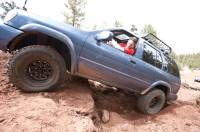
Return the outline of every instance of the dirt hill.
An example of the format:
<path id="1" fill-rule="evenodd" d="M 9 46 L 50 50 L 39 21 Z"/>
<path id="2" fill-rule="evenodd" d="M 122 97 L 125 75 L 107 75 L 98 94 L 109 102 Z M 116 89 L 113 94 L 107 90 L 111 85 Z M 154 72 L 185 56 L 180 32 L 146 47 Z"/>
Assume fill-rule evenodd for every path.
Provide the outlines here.
<path id="1" fill-rule="evenodd" d="M 195 100 L 200 96 L 200 91 L 189 89 L 182 87 L 179 93 L 179 99 L 172 104 L 167 106 L 158 114 L 151 116 L 144 115 L 138 112 L 135 107 L 135 97 L 132 95 L 124 93 L 120 91 L 113 91 L 99 92 L 91 90 L 91 89 L 87 80 L 79 79 L 75 79 L 70 85 L 63 85 L 63 87 L 51 92 L 35 93 L 24 93 L 17 89 L 11 84 L 9 83 L 6 72 L 6 65 L 10 55 L 0 52 L 0 131 L 6 132 L 31 131 L 35 132 L 42 131 L 55 131 L 64 132 L 68 131 L 79 132 L 95 132 L 93 131 L 106 132 L 133 131 L 137 132 L 141 131 L 156 132 L 170 131 L 177 132 L 185 132 L 189 131 L 198 132 L 200 131 L 200 109 Z M 107 119 L 107 123 L 102 122 L 102 116 Z"/>

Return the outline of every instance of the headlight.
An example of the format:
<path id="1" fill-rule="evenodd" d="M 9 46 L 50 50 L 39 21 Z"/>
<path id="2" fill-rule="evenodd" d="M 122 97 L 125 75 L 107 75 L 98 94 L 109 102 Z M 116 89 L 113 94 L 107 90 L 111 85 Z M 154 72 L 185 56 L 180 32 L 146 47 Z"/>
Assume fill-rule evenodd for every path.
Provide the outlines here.
<path id="1" fill-rule="evenodd" d="M 12 10 L 11 12 L 10 10 L 4 19 L 5 24 L 6 23 L 12 19 L 17 15 L 17 11 L 16 10 Z"/>

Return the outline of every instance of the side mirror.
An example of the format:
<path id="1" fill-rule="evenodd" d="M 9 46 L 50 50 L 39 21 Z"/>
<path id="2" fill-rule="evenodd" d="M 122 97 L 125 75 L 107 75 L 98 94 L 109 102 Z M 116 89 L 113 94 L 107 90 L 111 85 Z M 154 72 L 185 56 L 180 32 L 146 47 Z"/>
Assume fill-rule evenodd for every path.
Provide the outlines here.
<path id="1" fill-rule="evenodd" d="M 96 34 L 95 37 L 95 38 L 97 41 L 108 40 L 113 38 L 113 33 L 109 31 L 103 31 L 101 32 Z"/>

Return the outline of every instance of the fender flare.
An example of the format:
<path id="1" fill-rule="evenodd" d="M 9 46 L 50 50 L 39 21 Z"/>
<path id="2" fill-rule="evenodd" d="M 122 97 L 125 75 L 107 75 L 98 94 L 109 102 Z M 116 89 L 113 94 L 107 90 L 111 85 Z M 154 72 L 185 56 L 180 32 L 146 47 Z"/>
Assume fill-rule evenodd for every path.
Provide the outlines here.
<path id="1" fill-rule="evenodd" d="M 64 43 L 69 49 L 71 57 L 71 73 L 75 73 L 76 59 L 76 54 L 74 46 L 70 38 L 66 35 L 60 32 L 48 27 L 33 23 L 32 24 L 28 24 L 21 27 L 20 26 L 20 30 L 24 31 L 25 32 L 36 32 L 44 34 L 57 39 Z"/>
<path id="2" fill-rule="evenodd" d="M 160 80 L 160 81 L 155 82 L 148 87 L 148 88 L 141 92 L 141 95 L 143 95 L 150 91 L 151 90 L 157 88 L 155 87 L 161 85 L 167 87 L 168 91 L 168 93 L 171 93 L 171 87 L 169 83 L 165 82 Z"/>

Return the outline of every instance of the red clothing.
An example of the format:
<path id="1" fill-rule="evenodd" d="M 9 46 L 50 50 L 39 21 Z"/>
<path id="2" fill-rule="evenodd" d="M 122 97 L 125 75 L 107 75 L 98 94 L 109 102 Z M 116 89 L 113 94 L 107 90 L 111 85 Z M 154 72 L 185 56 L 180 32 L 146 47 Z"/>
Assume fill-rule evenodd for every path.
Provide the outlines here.
<path id="1" fill-rule="evenodd" d="M 125 46 L 124 51 L 124 52 L 130 55 L 133 55 L 135 53 L 134 49 L 126 48 Z"/>
<path id="2" fill-rule="evenodd" d="M 133 49 L 127 48 L 126 45 L 128 44 L 124 43 L 120 43 L 119 45 L 123 48 L 124 48 L 124 52 L 130 55 L 131 55 L 135 54 L 135 50 Z"/>
<path id="3" fill-rule="evenodd" d="M 125 48 L 127 44 L 125 43 L 119 43 L 120 46 L 124 48 L 124 46 Z"/>

